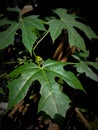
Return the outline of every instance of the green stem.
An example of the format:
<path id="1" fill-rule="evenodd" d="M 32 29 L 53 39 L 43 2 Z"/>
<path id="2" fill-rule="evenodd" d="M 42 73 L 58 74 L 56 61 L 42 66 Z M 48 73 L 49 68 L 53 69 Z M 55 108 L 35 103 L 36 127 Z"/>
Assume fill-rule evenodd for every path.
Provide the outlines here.
<path id="1" fill-rule="evenodd" d="M 40 39 L 34 47 L 33 50 L 34 51 L 38 45 L 46 36 L 49 32 L 50 31 L 47 31 L 44 36 Z"/>
<path id="2" fill-rule="evenodd" d="M 13 61 L 9 62 L 4 62 L 4 64 L 11 64 L 20 63 L 17 61 Z"/>
<path id="3" fill-rule="evenodd" d="M 34 58 L 35 56 L 36 58 L 36 54 L 33 49 Z"/>
<path id="4" fill-rule="evenodd" d="M 0 78 L 4 77 L 6 74 L 7 73 L 4 73 L 0 75 Z"/>

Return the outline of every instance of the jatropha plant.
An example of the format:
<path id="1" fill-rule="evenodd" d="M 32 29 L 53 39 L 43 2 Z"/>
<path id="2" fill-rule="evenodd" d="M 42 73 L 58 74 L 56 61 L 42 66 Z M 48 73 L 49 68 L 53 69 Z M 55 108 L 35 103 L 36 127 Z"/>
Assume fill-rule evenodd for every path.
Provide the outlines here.
<path id="1" fill-rule="evenodd" d="M 4 50 L 10 51 L 17 52 L 17 56 L 12 60 L 6 62 L 5 64 L 13 65 L 13 67 L 9 70 L 0 76 L 0 78 L 7 78 L 7 87 L 9 91 L 8 98 L 8 106 L 6 112 L 7 112 L 18 104 L 24 99 L 28 92 L 31 86 L 35 81 L 39 82 L 40 86 L 40 90 L 39 91 L 40 95 L 40 99 L 38 103 L 38 112 L 44 111 L 53 118 L 57 113 L 64 117 L 66 113 L 70 106 L 71 99 L 67 94 L 63 92 L 63 84 L 66 83 L 70 87 L 74 89 L 78 89 L 86 93 L 85 89 L 81 82 L 78 78 L 83 72 L 87 78 L 88 77 L 98 83 L 98 76 L 96 72 L 92 68 L 98 70 L 98 62 L 87 61 L 90 53 L 86 46 L 85 40 L 80 33 L 81 31 L 90 42 L 93 39 L 98 39 L 98 37 L 92 29 L 88 25 L 81 22 L 81 18 L 73 14 L 68 14 L 67 9 L 59 8 L 53 10 L 53 14 L 46 18 L 42 19 L 37 15 L 29 15 L 25 16 L 21 14 L 21 11 L 17 8 L 12 9 L 10 7 L 9 10 L 16 12 L 17 19 L 12 19 L 8 17 L 4 16 L 4 14 L 0 14 L 0 51 Z M 48 51 L 52 53 L 51 48 L 46 49 L 50 43 L 47 39 L 48 35 L 51 40 L 53 47 L 56 43 L 56 42 L 60 41 L 58 46 L 52 55 L 53 56 L 48 55 L 47 58 L 44 58 L 45 54 L 44 53 Z M 37 49 L 38 47 L 42 47 L 43 56 L 39 53 Z M 76 68 L 76 72 L 69 70 L 70 66 L 72 68 Z M 70 55 L 74 60 L 72 61 L 67 59 Z M 33 98 L 34 92 L 32 87 L 32 96 Z M 62 35 L 62 30 L 65 30 Z"/>

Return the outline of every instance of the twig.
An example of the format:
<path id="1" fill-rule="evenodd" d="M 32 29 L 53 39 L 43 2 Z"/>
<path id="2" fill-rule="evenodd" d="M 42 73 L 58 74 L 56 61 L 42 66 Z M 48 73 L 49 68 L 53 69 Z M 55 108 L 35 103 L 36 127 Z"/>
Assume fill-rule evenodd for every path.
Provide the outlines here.
<path id="1" fill-rule="evenodd" d="M 75 111 L 77 114 L 77 115 L 81 121 L 83 125 L 84 125 L 87 130 L 92 130 L 92 128 L 90 124 L 88 122 L 83 115 L 76 106 Z"/>

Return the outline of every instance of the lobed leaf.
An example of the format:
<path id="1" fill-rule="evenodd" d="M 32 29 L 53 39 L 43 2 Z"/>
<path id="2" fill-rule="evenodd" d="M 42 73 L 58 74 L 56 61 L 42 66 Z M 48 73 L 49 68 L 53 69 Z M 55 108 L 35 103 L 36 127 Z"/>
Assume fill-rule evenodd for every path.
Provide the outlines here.
<path id="1" fill-rule="evenodd" d="M 80 61 L 79 63 L 76 63 L 76 65 L 74 65 L 79 73 L 82 74 L 80 73 L 85 73 L 87 77 L 91 78 L 92 79 L 97 82 L 98 82 L 98 76 L 88 65 L 95 67 L 97 70 L 98 68 L 98 62 L 93 63 L 93 62 Z"/>
<path id="2" fill-rule="evenodd" d="M 1 20 L 0 18 L 0 27 L 4 26 L 5 25 L 10 25 L 7 29 L 7 30 L 0 32 L 0 50 L 5 48 L 14 43 L 14 37 L 15 33 L 19 27 L 19 23 L 15 21 L 11 21 L 6 18 L 5 18 Z"/>
<path id="3" fill-rule="evenodd" d="M 22 30 L 22 33 L 23 43 L 30 53 L 31 55 L 32 53 L 32 49 L 33 45 L 36 41 L 38 37 L 36 33 L 34 33 L 33 28 L 38 29 L 36 30 L 41 30 L 45 31 L 45 28 L 43 22 L 42 24 L 42 20 L 38 19 L 38 16 L 27 16 L 29 17 L 20 18 L 20 21 L 18 22 L 9 20 L 6 18 L 5 18 L 1 20 L 0 21 L 0 26 L 4 26 L 4 25 L 8 24 L 11 26 L 9 27 L 5 30 L 1 32 L 0 33 L 0 49 L 3 49 L 8 46 L 12 44 L 14 44 L 14 36 L 17 30 L 20 29 Z"/>
<path id="4" fill-rule="evenodd" d="M 86 48 L 84 40 L 81 35 L 77 32 L 75 28 L 77 28 L 81 30 L 90 40 L 93 38 L 97 38 L 98 40 L 98 37 L 94 32 L 89 26 L 82 23 L 76 20 L 78 17 L 79 19 L 79 17 L 72 14 L 68 14 L 66 9 L 61 8 L 57 8 L 59 9 L 54 10 L 54 13 L 59 16 L 59 19 L 54 18 L 56 19 L 51 18 L 53 19 L 49 21 L 48 20 L 49 30 L 53 41 L 55 41 L 55 40 L 59 35 L 60 34 L 62 29 L 66 29 L 68 32 L 69 42 L 70 46 L 74 46 L 74 45 L 79 48 L 85 52 L 86 50 Z"/>
<path id="5" fill-rule="evenodd" d="M 75 75 L 71 72 L 65 71 L 63 68 L 65 64 L 66 63 L 63 63 L 51 60 L 46 60 L 48 61 L 45 61 L 42 67 L 38 66 L 35 64 L 31 62 L 25 64 L 16 69 L 9 74 L 11 76 L 9 77 L 16 78 L 10 82 L 9 85 L 9 101 L 8 108 L 7 110 L 11 109 L 11 108 L 22 100 L 26 95 L 29 88 L 33 81 L 37 80 L 40 82 L 41 86 L 40 92 L 41 96 L 40 103 L 39 101 L 38 111 L 44 111 L 50 115 L 52 117 L 53 117 L 58 113 L 62 115 L 63 116 L 65 116 L 67 109 L 68 111 L 70 99 L 65 94 L 61 92 L 59 84 L 55 81 L 55 78 L 58 77 L 62 78 L 64 81 L 72 87 L 78 89 L 84 90 L 81 84 Z M 48 106 L 52 105 L 51 106 L 51 107 Z"/>

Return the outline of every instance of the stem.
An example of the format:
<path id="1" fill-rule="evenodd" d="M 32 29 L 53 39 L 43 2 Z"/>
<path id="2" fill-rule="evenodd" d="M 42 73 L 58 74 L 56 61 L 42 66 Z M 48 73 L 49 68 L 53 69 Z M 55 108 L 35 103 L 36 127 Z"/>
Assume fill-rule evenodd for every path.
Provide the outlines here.
<path id="1" fill-rule="evenodd" d="M 87 130 L 92 130 L 92 128 L 90 124 L 88 122 L 83 115 L 76 106 L 75 111 L 77 114 L 82 123 L 85 127 Z"/>
<path id="2" fill-rule="evenodd" d="M 33 49 L 34 58 L 35 56 L 36 58 L 36 54 Z"/>
<path id="3" fill-rule="evenodd" d="M 0 78 L 4 77 L 6 74 L 7 73 L 4 73 L 0 75 Z"/>
<path id="4" fill-rule="evenodd" d="M 4 62 L 4 64 L 11 64 L 20 63 L 17 61 L 13 61 L 9 62 Z"/>
<path id="5" fill-rule="evenodd" d="M 43 37 L 39 40 L 33 49 L 33 52 L 35 50 L 38 45 L 46 36 L 49 32 L 48 30 Z"/>

